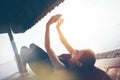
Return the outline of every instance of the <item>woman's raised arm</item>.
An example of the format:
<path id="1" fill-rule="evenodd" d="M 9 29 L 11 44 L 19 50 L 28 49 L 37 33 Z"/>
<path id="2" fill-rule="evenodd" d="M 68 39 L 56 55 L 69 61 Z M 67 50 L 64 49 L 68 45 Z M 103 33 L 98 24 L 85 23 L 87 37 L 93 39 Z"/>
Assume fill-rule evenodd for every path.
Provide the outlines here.
<path id="1" fill-rule="evenodd" d="M 72 53 L 74 50 L 70 44 L 68 43 L 60 29 L 60 27 L 64 20 L 63 18 L 60 18 L 58 22 L 56 27 L 59 35 L 59 37 L 62 43 L 66 48 L 69 52 L 70 53 Z"/>
<path id="2" fill-rule="evenodd" d="M 45 39 L 45 47 L 49 56 L 50 59 L 53 65 L 55 70 L 60 70 L 65 68 L 64 64 L 59 60 L 54 51 L 51 47 L 50 40 L 50 25 L 55 22 L 59 19 L 61 15 L 57 14 L 59 15 L 56 15 L 52 17 L 51 18 L 46 25 Z"/>

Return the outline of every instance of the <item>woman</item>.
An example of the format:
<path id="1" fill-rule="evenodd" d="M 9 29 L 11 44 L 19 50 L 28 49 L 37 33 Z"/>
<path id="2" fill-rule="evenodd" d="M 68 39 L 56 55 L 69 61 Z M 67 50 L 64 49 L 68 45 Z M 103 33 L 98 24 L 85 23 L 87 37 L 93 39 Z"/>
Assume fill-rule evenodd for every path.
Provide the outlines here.
<path id="1" fill-rule="evenodd" d="M 46 61 L 46 63 L 48 63 L 52 67 L 55 72 L 58 72 L 64 70 L 69 70 L 72 74 L 72 75 L 76 77 L 75 79 L 78 80 L 81 78 L 81 80 L 102 80 L 101 77 L 102 77 L 106 80 L 110 80 L 109 76 L 106 75 L 105 72 L 102 71 L 94 67 L 94 64 L 96 60 L 95 55 L 93 51 L 89 49 L 77 50 L 72 48 L 72 47 L 67 41 L 63 35 L 60 29 L 60 27 L 64 20 L 61 17 L 60 19 L 61 15 L 62 14 L 58 14 L 54 16 L 50 18 L 51 19 L 47 22 L 46 26 L 45 37 L 45 48 L 47 52 L 43 51 L 40 47 L 39 49 L 36 45 L 36 50 L 37 48 L 38 50 L 39 51 L 35 50 L 35 48 L 31 48 L 30 50 L 34 49 L 33 52 L 31 52 L 32 56 L 31 55 L 28 57 L 32 57 L 30 59 L 26 60 L 26 62 L 35 61 L 39 60 L 40 61 Z M 50 38 L 50 25 L 54 23 L 56 22 L 57 22 L 57 23 L 56 27 L 59 35 L 59 37 L 62 43 L 68 51 L 71 54 L 62 54 L 61 56 L 57 57 L 55 52 L 54 51 L 51 47 Z M 44 58 L 42 57 L 40 56 L 44 56 Z M 23 51 L 23 49 L 20 50 Z"/>
<path id="2" fill-rule="evenodd" d="M 84 67 L 82 66 L 86 67 L 93 66 L 95 62 L 95 55 L 93 51 L 89 49 L 80 50 L 76 50 L 71 47 L 71 46 L 67 41 L 63 35 L 60 29 L 61 24 L 63 23 L 63 19 L 58 17 L 62 16 L 60 15 L 56 15 L 52 17 L 51 18 L 48 22 L 46 26 L 45 42 L 45 47 L 49 56 L 50 59 L 53 65 L 55 70 L 64 69 L 65 67 L 65 66 L 58 58 L 55 54 L 54 50 L 51 48 L 50 40 L 49 31 L 50 33 L 49 29 L 50 31 L 50 25 L 55 22 L 58 21 L 57 25 L 56 27 L 61 41 L 70 54 L 70 58 L 69 61 L 71 66 L 80 67 Z M 83 60 L 83 64 L 82 62 Z"/>

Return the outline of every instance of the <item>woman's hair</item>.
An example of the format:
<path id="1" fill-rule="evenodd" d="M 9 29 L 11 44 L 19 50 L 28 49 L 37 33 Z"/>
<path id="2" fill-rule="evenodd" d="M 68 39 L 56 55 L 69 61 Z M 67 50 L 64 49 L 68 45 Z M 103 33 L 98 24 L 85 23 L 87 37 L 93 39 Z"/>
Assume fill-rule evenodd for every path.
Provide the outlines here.
<path id="1" fill-rule="evenodd" d="M 82 50 L 85 52 L 82 53 L 82 57 L 78 60 L 80 60 L 81 63 L 82 61 L 82 67 L 93 67 L 95 63 L 96 59 L 95 54 L 91 49 L 86 49 Z"/>

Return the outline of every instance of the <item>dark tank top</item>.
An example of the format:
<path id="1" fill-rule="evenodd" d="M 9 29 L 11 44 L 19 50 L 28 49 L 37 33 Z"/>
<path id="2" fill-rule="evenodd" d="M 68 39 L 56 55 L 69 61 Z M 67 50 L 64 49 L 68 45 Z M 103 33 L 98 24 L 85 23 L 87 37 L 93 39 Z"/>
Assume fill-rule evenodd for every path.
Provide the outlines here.
<path id="1" fill-rule="evenodd" d="M 69 60 L 71 57 L 71 55 L 69 54 L 63 54 L 59 56 L 60 61 L 64 63 L 67 70 L 69 70 L 72 74 L 73 72 L 73 74 L 76 78 L 74 79 L 79 80 L 111 80 L 109 76 L 108 74 L 107 76 L 107 73 L 101 70 L 100 69 L 93 66 L 93 67 L 82 68 L 80 69 L 81 68 L 76 68 L 76 71 L 75 69 L 71 69 L 69 64 Z"/>

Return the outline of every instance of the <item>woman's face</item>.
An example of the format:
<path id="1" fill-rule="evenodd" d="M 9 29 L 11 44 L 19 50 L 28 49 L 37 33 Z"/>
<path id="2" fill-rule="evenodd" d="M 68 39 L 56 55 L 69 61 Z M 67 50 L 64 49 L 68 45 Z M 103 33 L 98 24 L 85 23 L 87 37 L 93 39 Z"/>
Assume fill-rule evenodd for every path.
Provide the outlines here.
<path id="1" fill-rule="evenodd" d="M 73 53 L 71 55 L 70 64 L 76 66 L 81 67 L 82 65 L 81 61 L 80 63 L 80 58 L 83 56 L 81 55 L 85 52 L 82 50 L 77 50 L 73 51 Z"/>

